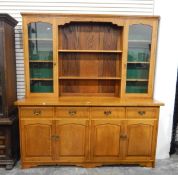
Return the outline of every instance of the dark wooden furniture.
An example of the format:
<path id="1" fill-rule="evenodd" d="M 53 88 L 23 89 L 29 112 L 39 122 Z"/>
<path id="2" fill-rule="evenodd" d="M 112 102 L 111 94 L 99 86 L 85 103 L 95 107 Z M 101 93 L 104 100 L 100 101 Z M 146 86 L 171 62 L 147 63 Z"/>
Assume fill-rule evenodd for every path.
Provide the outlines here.
<path id="1" fill-rule="evenodd" d="M 18 157 L 18 130 L 17 111 L 14 105 L 13 104 L 16 99 L 17 99 L 16 94 L 16 75 L 15 50 L 14 29 L 15 25 L 16 27 L 17 21 L 7 14 L 0 14 L 0 165 L 6 165 L 6 169 L 11 169 L 15 163 Z"/>

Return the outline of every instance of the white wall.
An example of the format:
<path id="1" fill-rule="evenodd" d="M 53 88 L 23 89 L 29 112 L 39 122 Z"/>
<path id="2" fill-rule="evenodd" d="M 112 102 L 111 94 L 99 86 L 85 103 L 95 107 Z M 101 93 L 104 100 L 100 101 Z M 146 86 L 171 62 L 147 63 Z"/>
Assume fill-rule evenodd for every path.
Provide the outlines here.
<path id="1" fill-rule="evenodd" d="M 155 88 L 154 95 L 155 99 L 158 99 L 165 103 L 165 107 L 161 107 L 160 115 L 159 128 L 158 138 L 157 151 L 157 158 L 160 159 L 169 157 L 170 145 L 171 139 L 172 125 L 173 117 L 174 103 L 177 73 L 178 63 L 178 43 L 177 45 L 178 37 L 178 28 L 177 15 L 178 17 L 177 0 L 167 0 L 163 1 L 159 0 L 155 0 L 154 11 L 154 15 L 160 15 L 161 19 L 160 20 L 159 35 L 157 55 L 156 77 L 155 78 Z"/>

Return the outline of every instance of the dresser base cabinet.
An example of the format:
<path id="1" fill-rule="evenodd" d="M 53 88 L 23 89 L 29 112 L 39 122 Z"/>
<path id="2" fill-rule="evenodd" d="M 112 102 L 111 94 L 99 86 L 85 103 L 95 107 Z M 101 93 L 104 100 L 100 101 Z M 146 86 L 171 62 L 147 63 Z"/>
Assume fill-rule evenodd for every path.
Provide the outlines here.
<path id="1" fill-rule="evenodd" d="M 93 167 L 105 165 L 120 164 L 136 164 L 141 166 L 154 167 L 155 165 L 155 154 L 158 122 L 159 106 L 151 106 L 147 107 L 143 106 L 132 107 L 122 106 L 106 106 L 108 107 L 100 106 L 64 106 L 66 107 L 60 106 L 20 106 L 19 109 L 20 113 L 21 145 L 21 160 L 22 168 L 31 167 L 41 165 L 53 165 L 57 164 L 62 165 L 75 165 L 85 167 Z"/>

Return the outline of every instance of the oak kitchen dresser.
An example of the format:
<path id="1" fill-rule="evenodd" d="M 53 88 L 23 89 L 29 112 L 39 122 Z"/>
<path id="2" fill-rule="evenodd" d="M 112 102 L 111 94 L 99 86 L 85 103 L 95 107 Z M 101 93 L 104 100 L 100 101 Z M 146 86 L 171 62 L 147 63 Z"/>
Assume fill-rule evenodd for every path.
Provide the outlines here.
<path id="1" fill-rule="evenodd" d="M 154 167 L 157 137 L 159 109 L 163 104 L 157 101 L 153 100 L 153 92 L 157 36 L 159 17 L 155 16 L 123 16 L 101 15 L 48 14 L 22 13 L 23 23 L 26 94 L 25 98 L 17 101 L 16 104 L 19 110 L 20 132 L 21 158 L 22 167 L 25 168 L 40 165 L 74 165 L 86 167 L 92 167 L 113 164 L 138 164 L 142 166 Z"/>

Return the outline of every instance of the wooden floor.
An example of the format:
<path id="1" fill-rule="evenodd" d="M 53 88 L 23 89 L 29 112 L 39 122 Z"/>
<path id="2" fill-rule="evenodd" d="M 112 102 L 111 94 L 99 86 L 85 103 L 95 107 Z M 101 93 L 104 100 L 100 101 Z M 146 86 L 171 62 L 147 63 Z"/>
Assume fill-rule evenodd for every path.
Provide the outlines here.
<path id="1" fill-rule="evenodd" d="M 4 168 L 0 168 L 0 175 L 177 175 L 178 173 L 178 155 L 173 155 L 170 159 L 158 160 L 157 160 L 155 168 L 147 168 L 135 166 L 105 166 L 98 168 L 88 168 L 88 169 L 76 167 L 68 166 L 46 166 L 28 169 L 20 169 L 20 162 L 18 162 L 16 166 L 11 170 L 7 172 Z"/>

